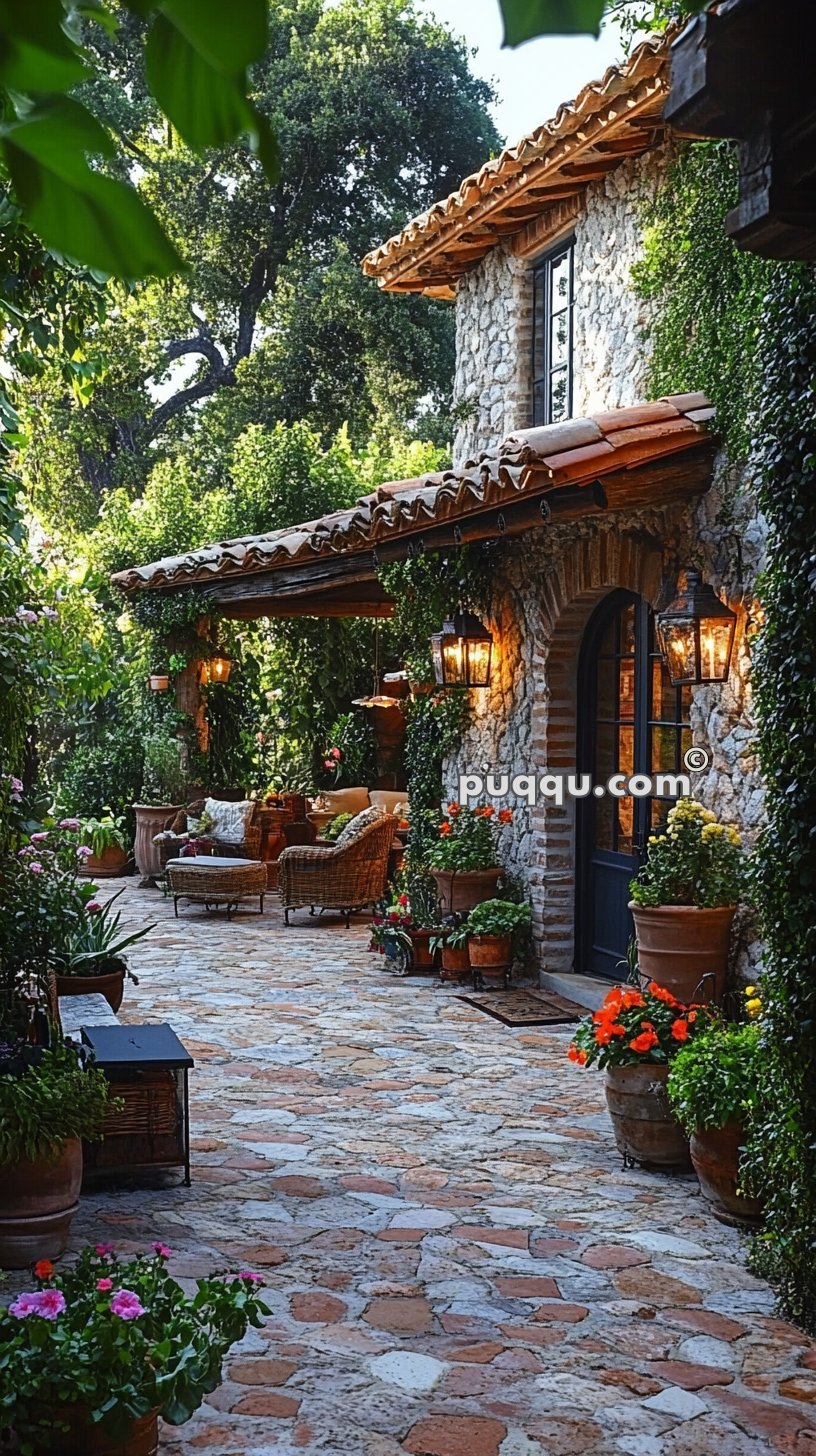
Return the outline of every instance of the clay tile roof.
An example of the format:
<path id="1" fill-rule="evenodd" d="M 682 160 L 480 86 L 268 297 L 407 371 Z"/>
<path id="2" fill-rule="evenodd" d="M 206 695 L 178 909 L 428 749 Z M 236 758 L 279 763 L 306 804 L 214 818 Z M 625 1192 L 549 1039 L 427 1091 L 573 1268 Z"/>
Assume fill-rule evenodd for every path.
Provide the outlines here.
<path id="1" fill-rule="evenodd" d="M 580 195 L 592 181 L 598 180 L 625 158 L 646 151 L 663 134 L 662 111 L 668 92 L 668 45 L 672 36 L 648 38 L 633 51 L 624 64 L 609 68 L 601 79 L 585 86 L 574 101 L 562 105 L 554 116 L 464 180 L 456 191 L 430 208 L 365 257 L 362 270 L 387 290 L 425 292 L 434 296 L 451 297 L 454 281 L 502 239 L 512 235 L 549 207 Z"/>
<path id="2" fill-rule="evenodd" d="M 347 509 L 283 530 L 227 541 L 117 573 L 111 580 L 124 592 L 181 587 L 315 561 L 318 557 L 371 549 L 379 543 L 413 535 L 434 524 L 457 520 L 526 496 L 538 496 L 564 485 L 581 486 L 705 444 L 714 410 L 704 394 L 686 394 L 513 433 L 494 451 L 484 453 L 460 468 L 396 482 L 388 482 Z"/>

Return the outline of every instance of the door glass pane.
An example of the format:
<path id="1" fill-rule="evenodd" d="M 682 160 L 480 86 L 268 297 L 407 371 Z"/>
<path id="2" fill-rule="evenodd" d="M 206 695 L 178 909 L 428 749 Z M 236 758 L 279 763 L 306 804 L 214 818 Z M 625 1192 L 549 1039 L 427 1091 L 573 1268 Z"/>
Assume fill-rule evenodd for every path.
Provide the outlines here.
<path id="1" fill-rule="evenodd" d="M 634 802 L 630 797 L 616 801 L 618 826 L 616 850 L 621 854 L 631 854 L 633 849 L 633 836 Z"/>
<path id="2" fill-rule="evenodd" d="M 615 823 L 614 814 L 615 810 L 614 801 L 608 797 L 596 801 L 595 822 L 595 849 L 611 852 L 615 847 L 614 835 L 615 831 Z"/>
<path id="3" fill-rule="evenodd" d="M 553 317 L 551 331 L 551 363 L 553 367 L 567 364 L 568 356 L 569 332 L 569 316 L 567 311 L 563 311 Z"/>
<path id="4" fill-rule="evenodd" d="M 618 767 L 620 772 L 629 775 L 634 774 L 634 729 L 630 727 L 619 727 L 618 732 Z"/>
<path id="5" fill-rule="evenodd" d="M 570 252 L 567 251 L 558 258 L 553 260 L 551 267 L 551 308 L 553 313 L 564 307 L 569 303 Z"/>
<path id="6" fill-rule="evenodd" d="M 617 731 L 613 725 L 599 724 L 597 728 L 596 741 L 595 768 L 595 777 L 597 781 L 604 782 L 616 769 L 616 752 L 617 746 L 616 735 Z"/>
<path id="7" fill-rule="evenodd" d="M 598 661 L 597 674 L 597 715 L 600 720 L 613 720 L 617 718 L 617 679 L 616 664 L 613 659 L 602 659 Z"/>
<path id="8" fill-rule="evenodd" d="M 662 724 L 653 726 L 651 736 L 651 772 L 659 771 L 674 772 L 676 768 L 676 758 L 678 735 L 678 731 L 674 726 Z"/>
<path id="9" fill-rule="evenodd" d="M 624 654 L 634 654 L 635 648 L 635 609 L 633 605 L 628 605 L 623 610 L 620 617 L 620 651 Z"/>
<path id="10" fill-rule="evenodd" d="M 558 423 L 568 417 L 568 372 L 566 368 L 562 367 L 551 375 L 550 416 L 551 422 Z"/>
<path id="11" fill-rule="evenodd" d="M 631 657 L 624 657 L 619 660 L 619 716 L 623 721 L 634 722 L 635 700 L 635 659 Z"/>

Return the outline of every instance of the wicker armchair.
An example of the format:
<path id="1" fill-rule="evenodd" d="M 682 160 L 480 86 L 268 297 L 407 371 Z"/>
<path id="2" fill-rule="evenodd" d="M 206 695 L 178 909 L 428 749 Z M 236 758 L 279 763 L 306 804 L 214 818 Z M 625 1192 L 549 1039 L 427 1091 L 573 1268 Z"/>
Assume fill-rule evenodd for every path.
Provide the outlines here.
<path id="1" fill-rule="evenodd" d="M 259 815 L 260 806 L 259 802 L 245 831 L 242 842 L 229 842 L 221 840 L 212 834 L 205 836 L 212 841 L 214 854 L 231 858 L 260 859 L 262 831 Z M 157 847 L 162 871 L 169 860 L 176 858 L 192 836 L 185 830 L 173 831 L 171 820 L 164 831 L 154 837 L 153 843 Z M 184 822 L 187 814 L 197 818 L 203 812 L 204 804 L 202 800 L 190 804 L 180 817 Z"/>
<path id="2" fill-rule="evenodd" d="M 373 903 L 382 897 L 386 883 L 389 855 L 398 821 L 390 815 L 379 815 L 355 832 L 353 821 L 344 831 L 335 846 L 293 846 L 283 850 L 278 859 L 278 888 L 285 913 L 285 922 L 289 924 L 289 910 L 306 906 L 340 910 L 344 915 L 347 928 L 351 911 Z"/>

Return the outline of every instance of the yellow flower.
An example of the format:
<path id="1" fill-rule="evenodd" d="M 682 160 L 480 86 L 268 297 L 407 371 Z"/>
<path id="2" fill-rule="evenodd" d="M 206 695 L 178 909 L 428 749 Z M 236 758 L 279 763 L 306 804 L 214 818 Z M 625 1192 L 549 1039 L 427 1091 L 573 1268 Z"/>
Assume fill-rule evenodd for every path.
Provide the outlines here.
<path id="1" fill-rule="evenodd" d="M 762 1003 L 760 997 L 753 997 L 746 1002 L 746 1009 L 748 1013 L 752 1018 L 756 1018 L 760 1013 L 762 1009 Z"/>
<path id="2" fill-rule="evenodd" d="M 728 832 L 728 839 L 731 844 L 736 847 L 741 847 L 741 836 L 736 828 L 732 827 L 729 827 Z"/>
<path id="3" fill-rule="evenodd" d="M 756 996 L 757 992 L 757 988 L 751 985 L 745 987 L 744 994 L 747 998 Z"/>

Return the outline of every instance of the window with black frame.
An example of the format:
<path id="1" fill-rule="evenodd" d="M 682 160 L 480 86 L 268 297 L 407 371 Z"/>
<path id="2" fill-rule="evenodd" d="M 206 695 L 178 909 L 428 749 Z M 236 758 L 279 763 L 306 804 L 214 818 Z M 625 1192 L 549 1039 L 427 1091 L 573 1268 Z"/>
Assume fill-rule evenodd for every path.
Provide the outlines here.
<path id="1" fill-rule="evenodd" d="M 548 253 L 533 269 L 532 413 L 534 425 L 556 423 L 571 417 L 573 398 L 574 239 L 570 238 Z"/>

